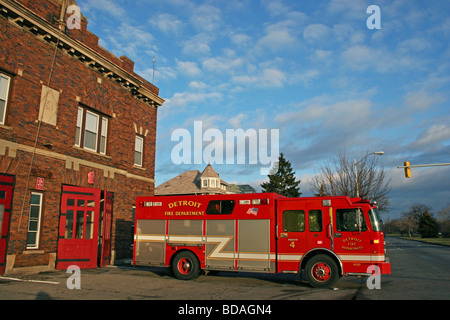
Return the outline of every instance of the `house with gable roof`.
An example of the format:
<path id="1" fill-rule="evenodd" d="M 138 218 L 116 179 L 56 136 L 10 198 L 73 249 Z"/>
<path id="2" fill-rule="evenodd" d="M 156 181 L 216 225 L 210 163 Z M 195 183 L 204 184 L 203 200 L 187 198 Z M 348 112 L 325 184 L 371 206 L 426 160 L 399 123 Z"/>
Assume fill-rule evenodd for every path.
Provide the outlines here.
<path id="1" fill-rule="evenodd" d="M 248 185 L 243 186 L 230 184 L 221 179 L 219 175 L 209 163 L 201 173 L 199 170 L 193 170 L 187 171 L 167 181 L 155 188 L 155 196 L 182 195 L 210 195 L 219 194 L 242 193 L 256 193 L 255 189 Z"/>

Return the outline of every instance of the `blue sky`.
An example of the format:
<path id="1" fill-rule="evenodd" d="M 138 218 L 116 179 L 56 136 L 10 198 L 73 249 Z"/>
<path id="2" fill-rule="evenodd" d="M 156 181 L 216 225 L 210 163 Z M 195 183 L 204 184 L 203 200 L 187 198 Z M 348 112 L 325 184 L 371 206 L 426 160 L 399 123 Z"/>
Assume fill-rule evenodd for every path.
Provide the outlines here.
<path id="1" fill-rule="evenodd" d="M 153 56 L 156 60 L 155 85 L 160 88 L 160 96 L 167 101 L 159 110 L 156 163 L 156 181 L 157 185 L 187 170 L 202 170 L 208 164 L 174 165 L 170 154 L 178 142 L 170 140 L 174 129 L 186 129 L 193 133 L 195 121 L 202 121 L 203 129 L 216 128 L 225 135 L 226 129 L 279 129 L 280 150 L 291 163 L 301 182 L 300 186 L 304 196 L 312 195 L 308 183 L 326 159 L 332 159 L 337 152 L 345 151 L 349 157 L 359 159 L 369 152 L 384 150 L 385 155 L 379 158 L 391 181 L 391 212 L 384 219 L 394 218 L 415 203 L 424 203 L 432 207 L 435 212 L 450 204 L 450 166 L 413 169 L 411 179 L 406 179 L 400 166 L 408 159 L 413 164 L 450 163 L 450 2 L 446 0 L 421 1 L 407 0 L 304 0 L 229 0 L 225 1 L 151 0 L 134 1 L 78 0 L 82 13 L 89 19 L 88 29 L 100 37 L 100 44 L 118 56 L 125 55 L 135 61 L 135 72 L 153 82 Z M 260 176 L 260 166 L 247 164 L 212 164 L 224 180 L 231 183 L 251 184 L 256 187 L 268 177 Z M 381 10 L 381 29 L 369 29 L 365 23 L 371 15 L 366 12 L 369 5 L 377 5 Z"/>

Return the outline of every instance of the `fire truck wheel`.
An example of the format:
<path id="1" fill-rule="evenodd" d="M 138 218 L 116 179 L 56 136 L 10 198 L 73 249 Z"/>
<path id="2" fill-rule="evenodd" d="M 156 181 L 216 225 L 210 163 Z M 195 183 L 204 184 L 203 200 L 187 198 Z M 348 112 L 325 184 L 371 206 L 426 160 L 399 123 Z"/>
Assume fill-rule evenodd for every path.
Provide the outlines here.
<path id="1" fill-rule="evenodd" d="M 305 277 L 309 284 L 313 287 L 317 288 L 330 287 L 334 285 L 339 278 L 338 268 L 334 260 L 330 257 L 326 255 L 318 255 L 313 257 L 306 263 L 305 270 Z"/>
<path id="2" fill-rule="evenodd" d="M 187 251 L 183 251 L 176 255 L 173 261 L 172 266 L 172 271 L 176 278 L 183 280 L 190 280 L 194 279 L 198 277 L 200 272 L 200 268 L 198 260 L 196 256 L 191 252 Z"/>

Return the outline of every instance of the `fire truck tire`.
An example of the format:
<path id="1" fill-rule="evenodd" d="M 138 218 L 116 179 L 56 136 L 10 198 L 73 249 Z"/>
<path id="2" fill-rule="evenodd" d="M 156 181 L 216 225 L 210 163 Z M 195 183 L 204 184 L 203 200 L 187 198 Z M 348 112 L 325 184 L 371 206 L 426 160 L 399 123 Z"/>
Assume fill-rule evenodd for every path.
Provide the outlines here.
<path id="1" fill-rule="evenodd" d="M 305 278 L 311 286 L 317 288 L 332 287 L 340 277 L 336 263 L 332 258 L 326 255 L 320 254 L 310 258 L 305 267 Z"/>
<path id="2" fill-rule="evenodd" d="M 176 255 L 173 261 L 172 266 L 172 271 L 175 277 L 181 280 L 190 280 L 194 279 L 198 277 L 200 272 L 200 266 L 197 258 L 192 252 L 186 251 L 182 251 Z"/>

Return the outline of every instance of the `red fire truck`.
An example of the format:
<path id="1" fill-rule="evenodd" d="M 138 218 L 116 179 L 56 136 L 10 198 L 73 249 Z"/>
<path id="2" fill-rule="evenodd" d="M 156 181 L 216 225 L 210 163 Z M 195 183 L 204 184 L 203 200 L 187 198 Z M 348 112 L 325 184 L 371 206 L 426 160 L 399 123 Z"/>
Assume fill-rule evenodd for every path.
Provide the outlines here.
<path id="1" fill-rule="evenodd" d="M 272 193 L 240 194 L 220 195 L 137 197 L 135 216 L 134 265 L 163 266 L 171 268 L 177 278 L 187 280 L 196 278 L 202 270 L 239 271 L 277 273 L 304 273 L 306 280 L 314 287 L 330 287 L 343 275 L 372 275 L 368 270 L 379 270 L 380 274 L 390 274 L 390 261 L 385 255 L 384 239 L 377 207 L 369 201 L 358 198 L 340 197 L 320 197 L 288 198 Z"/>

